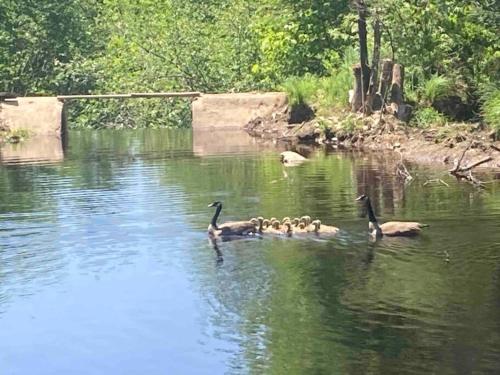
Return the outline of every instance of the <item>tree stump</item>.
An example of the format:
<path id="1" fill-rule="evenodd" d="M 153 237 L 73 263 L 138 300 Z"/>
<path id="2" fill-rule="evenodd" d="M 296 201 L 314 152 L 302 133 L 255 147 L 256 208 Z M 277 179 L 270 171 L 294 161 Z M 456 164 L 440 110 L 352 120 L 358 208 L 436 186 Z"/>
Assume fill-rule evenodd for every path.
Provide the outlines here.
<path id="1" fill-rule="evenodd" d="M 400 64 L 394 64 L 393 69 L 391 89 L 391 96 L 390 100 L 391 104 L 391 108 L 395 117 L 404 122 L 408 122 L 410 120 L 413 108 L 412 106 L 404 103 L 404 94 L 403 90 L 404 84 L 404 67 Z"/>
<path id="2" fill-rule="evenodd" d="M 374 99 L 373 106 L 373 110 L 377 110 L 381 109 L 383 104 L 386 100 L 387 91 L 390 85 L 392 78 L 393 65 L 393 61 L 389 59 L 384 59 L 382 62 L 381 74 L 379 86 L 378 91 Z"/>
<path id="3" fill-rule="evenodd" d="M 394 104 L 396 108 L 395 112 L 397 112 L 397 106 L 403 103 L 404 98 L 403 94 L 404 76 L 404 67 L 400 64 L 394 64 L 392 72 L 391 94 L 390 99 L 391 106 Z"/>
<path id="4" fill-rule="evenodd" d="M 357 112 L 361 109 L 363 100 L 362 86 L 362 80 L 361 65 L 358 63 L 353 66 L 352 68 L 354 76 L 354 90 L 351 101 L 351 108 L 352 112 Z"/>

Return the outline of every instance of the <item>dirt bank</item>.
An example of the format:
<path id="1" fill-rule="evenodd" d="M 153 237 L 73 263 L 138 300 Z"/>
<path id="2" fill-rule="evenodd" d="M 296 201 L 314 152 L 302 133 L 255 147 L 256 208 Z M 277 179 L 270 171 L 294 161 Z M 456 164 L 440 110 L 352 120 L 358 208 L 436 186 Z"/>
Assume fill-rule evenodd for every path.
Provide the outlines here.
<path id="1" fill-rule="evenodd" d="M 324 118 L 316 117 L 315 119 L 297 124 L 290 124 L 287 109 L 283 108 L 280 112 L 276 112 L 265 118 L 260 117 L 253 120 L 245 126 L 245 130 L 252 136 L 297 144 L 303 143 L 316 144 L 328 144 L 338 148 L 380 151 L 392 150 L 401 154 L 403 159 L 416 163 L 429 164 L 440 167 L 450 169 L 462 158 L 460 165 L 464 167 L 469 166 L 476 162 L 487 160 L 476 167 L 483 170 L 490 169 L 500 171 L 500 141 L 490 132 L 484 129 L 478 124 L 451 124 L 437 128 L 419 129 L 410 127 L 389 115 L 381 117 L 378 113 L 368 117 L 351 114 L 347 112 L 341 115 Z"/>

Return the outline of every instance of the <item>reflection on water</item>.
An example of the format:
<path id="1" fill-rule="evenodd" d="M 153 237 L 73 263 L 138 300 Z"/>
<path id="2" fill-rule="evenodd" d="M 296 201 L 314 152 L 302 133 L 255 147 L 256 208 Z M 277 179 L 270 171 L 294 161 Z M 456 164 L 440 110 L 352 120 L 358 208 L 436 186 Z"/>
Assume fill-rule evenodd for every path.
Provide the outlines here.
<path id="1" fill-rule="evenodd" d="M 497 373 L 500 369 L 500 231 L 500 194 L 496 183 L 481 192 L 447 179 L 438 172 L 411 166 L 415 181 L 405 188 L 394 176 L 394 163 L 385 156 L 332 153 L 302 149 L 311 161 L 291 169 L 279 164 L 280 147 L 231 145 L 232 139 L 207 136 L 199 140 L 198 135 L 183 131 L 90 132 L 71 133 L 64 160 L 57 163 L 0 165 L 0 367 L 6 374 L 103 373 L 191 374 L 248 373 L 418 374 Z M 224 200 L 223 221 L 243 219 L 260 215 L 282 217 L 308 214 L 342 230 L 335 239 L 279 238 L 256 238 L 242 241 L 210 242 L 205 232 L 213 212 L 205 207 L 213 200 Z M 420 238 L 385 238 L 373 244 L 367 238 L 367 220 L 354 200 L 361 193 L 369 194 L 381 221 L 394 219 L 417 220 L 431 224 Z M 428 178 L 444 178 L 451 186 L 422 186 Z"/>
<path id="2" fill-rule="evenodd" d="M 27 163 L 58 162 L 62 161 L 64 157 L 62 140 L 60 137 L 50 136 L 37 136 L 35 137 L 31 137 L 18 144 L 5 144 L 0 147 L 0 162 L 4 164 L 15 163 Z"/>
<path id="3" fill-rule="evenodd" d="M 206 129 L 193 129 L 193 151 L 195 155 L 201 157 L 205 156 L 226 154 L 248 152 L 269 149 L 269 146 L 264 145 L 262 141 L 248 135 L 247 133 L 240 129 L 228 129 L 224 130 Z"/>

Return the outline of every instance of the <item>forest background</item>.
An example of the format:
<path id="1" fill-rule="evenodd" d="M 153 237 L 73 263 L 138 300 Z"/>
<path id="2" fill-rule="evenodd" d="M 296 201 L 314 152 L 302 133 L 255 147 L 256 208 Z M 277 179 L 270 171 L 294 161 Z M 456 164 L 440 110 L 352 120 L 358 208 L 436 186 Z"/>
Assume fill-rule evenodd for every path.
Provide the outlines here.
<path id="1" fill-rule="evenodd" d="M 5 0 L 0 3 L 0 90 L 25 95 L 82 94 L 170 91 L 200 91 L 205 93 L 286 90 L 292 104 L 305 102 L 321 115 L 349 109 L 348 92 L 353 86 L 352 65 L 359 61 L 358 18 L 356 4 L 348 0 L 196 0 Z M 457 0 L 367 0 L 369 47 L 373 47 L 373 24 L 377 19 L 382 27 L 381 58 L 390 58 L 406 67 L 405 97 L 415 108 L 410 126 L 426 127 L 449 123 L 453 119 L 436 109 L 436 100 L 457 97 L 467 110 L 466 121 L 482 123 L 500 132 L 500 44 L 498 36 L 500 21 L 500 3 L 496 0 L 461 1 Z M 70 106 L 70 127 L 77 128 L 189 126 L 190 110 L 187 101 L 156 99 L 141 99 L 132 101 L 78 101 Z"/>

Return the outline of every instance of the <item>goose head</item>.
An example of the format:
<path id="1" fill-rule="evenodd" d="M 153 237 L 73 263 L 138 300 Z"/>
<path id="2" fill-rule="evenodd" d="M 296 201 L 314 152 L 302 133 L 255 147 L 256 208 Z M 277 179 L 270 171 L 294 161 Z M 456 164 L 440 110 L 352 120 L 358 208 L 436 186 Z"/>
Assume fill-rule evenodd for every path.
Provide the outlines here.
<path id="1" fill-rule="evenodd" d="M 212 202 L 212 203 L 207 206 L 209 207 L 217 207 L 222 206 L 222 203 L 219 201 L 216 201 Z"/>
<path id="2" fill-rule="evenodd" d="M 289 234 L 292 233 L 292 226 L 290 221 L 286 221 L 283 225 L 285 227 L 285 231 L 284 232 Z"/>
<path id="3" fill-rule="evenodd" d="M 319 231 L 321 225 L 321 221 L 319 220 L 315 220 L 311 223 L 314 227 L 314 231 L 317 232 Z"/>
<path id="4" fill-rule="evenodd" d="M 366 202 L 368 199 L 367 195 L 363 194 L 359 196 L 356 199 L 356 201 L 362 202 Z"/>

